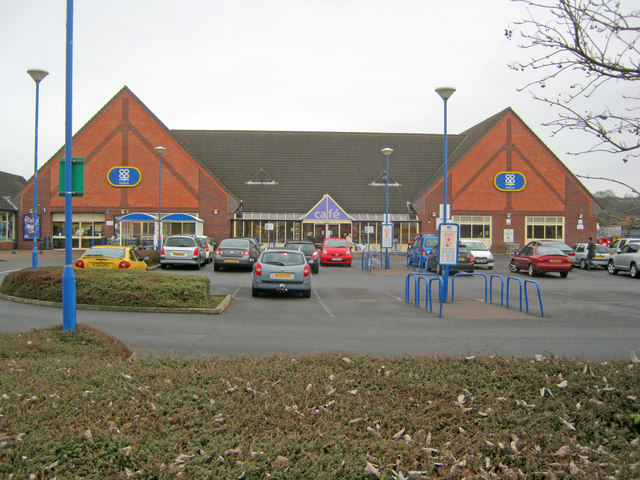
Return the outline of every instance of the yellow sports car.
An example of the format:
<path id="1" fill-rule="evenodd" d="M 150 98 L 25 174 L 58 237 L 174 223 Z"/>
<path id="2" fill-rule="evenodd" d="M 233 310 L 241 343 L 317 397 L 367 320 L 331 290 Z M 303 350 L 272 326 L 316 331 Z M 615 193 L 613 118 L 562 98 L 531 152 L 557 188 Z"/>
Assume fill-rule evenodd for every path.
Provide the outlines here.
<path id="1" fill-rule="evenodd" d="M 116 269 L 147 270 L 147 265 L 146 261 L 149 257 L 142 258 L 134 248 L 123 246 L 94 246 L 87 250 L 75 263 L 74 269 L 112 268 Z"/>

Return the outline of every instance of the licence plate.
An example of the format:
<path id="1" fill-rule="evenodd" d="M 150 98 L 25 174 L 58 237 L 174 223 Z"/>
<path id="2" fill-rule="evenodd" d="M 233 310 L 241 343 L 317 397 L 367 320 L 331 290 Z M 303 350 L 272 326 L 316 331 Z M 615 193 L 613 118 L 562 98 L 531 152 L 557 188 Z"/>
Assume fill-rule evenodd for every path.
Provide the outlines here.
<path id="1" fill-rule="evenodd" d="M 332 261 L 340 261 L 343 259 L 339 258 L 332 258 Z"/>
<path id="2" fill-rule="evenodd" d="M 465 258 L 463 257 L 458 257 L 458 262 L 464 262 L 465 260 Z"/>
<path id="3" fill-rule="evenodd" d="M 595 258 L 602 259 L 606 258 L 607 257 L 603 254 L 597 254 Z"/>
<path id="4" fill-rule="evenodd" d="M 240 260 L 233 258 L 235 259 L 225 259 L 224 262 L 227 263 L 238 263 L 239 261 Z"/>
<path id="5" fill-rule="evenodd" d="M 487 263 L 487 259 L 483 258 L 477 258 L 476 256 L 475 263 L 481 264 L 479 263 Z"/>
<path id="6" fill-rule="evenodd" d="M 176 256 L 181 256 L 179 257 L 185 256 L 185 253 L 174 253 L 171 255 Z"/>
<path id="7" fill-rule="evenodd" d="M 550 259 L 550 262 L 553 263 L 560 263 L 563 261 L 560 259 Z"/>
<path id="8" fill-rule="evenodd" d="M 274 278 L 282 278 L 289 279 L 293 278 L 293 274 L 289 273 L 273 273 L 272 276 Z"/>

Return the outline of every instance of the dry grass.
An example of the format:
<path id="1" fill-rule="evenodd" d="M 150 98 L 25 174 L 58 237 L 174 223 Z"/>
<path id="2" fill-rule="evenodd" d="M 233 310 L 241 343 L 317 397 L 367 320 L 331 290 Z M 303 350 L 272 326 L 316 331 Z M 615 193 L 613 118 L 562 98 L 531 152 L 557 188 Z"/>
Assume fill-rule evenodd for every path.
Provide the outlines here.
<path id="1" fill-rule="evenodd" d="M 131 352 L 121 342 L 80 324 L 75 333 L 63 333 L 58 327 L 0 337 L 0 476 L 4 478 L 135 478 L 145 479 L 184 478 L 278 479 L 453 478 L 606 478 L 627 479 L 640 477 L 639 432 L 631 417 L 638 412 L 640 365 L 634 361 L 593 364 L 550 357 L 518 359 L 500 357 L 466 358 L 401 358 L 383 359 L 329 355 L 292 358 L 277 357 L 130 358 Z"/>

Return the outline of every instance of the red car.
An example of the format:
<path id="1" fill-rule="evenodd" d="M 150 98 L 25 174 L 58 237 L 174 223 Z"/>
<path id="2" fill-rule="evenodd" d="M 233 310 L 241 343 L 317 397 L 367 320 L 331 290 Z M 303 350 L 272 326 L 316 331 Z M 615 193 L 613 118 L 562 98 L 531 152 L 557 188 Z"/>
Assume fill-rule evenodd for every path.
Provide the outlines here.
<path id="1" fill-rule="evenodd" d="M 514 273 L 518 273 L 521 269 L 527 270 L 530 276 L 534 276 L 539 273 L 558 272 L 561 278 L 566 278 L 569 272 L 572 268 L 572 262 L 570 257 L 566 255 L 559 249 L 555 247 L 539 245 L 530 245 L 525 247 L 513 256 L 509 265 L 509 270 Z"/>
<path id="2" fill-rule="evenodd" d="M 322 266 L 333 264 L 345 264 L 350 267 L 352 262 L 352 258 L 351 249 L 345 239 L 339 238 L 326 238 L 323 242 L 320 257 L 320 262 Z"/>

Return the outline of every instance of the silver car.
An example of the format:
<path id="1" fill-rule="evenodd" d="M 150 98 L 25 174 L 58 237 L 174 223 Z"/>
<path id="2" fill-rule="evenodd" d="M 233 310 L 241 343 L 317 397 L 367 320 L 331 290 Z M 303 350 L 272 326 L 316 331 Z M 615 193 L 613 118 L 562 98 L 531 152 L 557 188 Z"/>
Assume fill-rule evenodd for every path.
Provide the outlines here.
<path id="1" fill-rule="evenodd" d="M 312 276 L 310 267 L 303 252 L 294 249 L 272 248 L 263 251 L 254 267 L 252 277 L 252 296 L 257 297 L 262 292 L 268 291 L 282 293 L 291 292 L 300 292 L 304 298 L 310 298 Z"/>
<path id="2" fill-rule="evenodd" d="M 475 259 L 475 267 L 485 267 L 489 269 L 493 269 L 494 263 L 494 257 L 492 253 L 488 247 L 482 241 L 474 240 L 463 240 L 464 245 L 468 247 Z"/>
<path id="3" fill-rule="evenodd" d="M 588 262 L 587 259 L 587 243 L 578 243 L 572 247 L 575 252 L 575 256 L 572 260 L 573 266 L 580 266 L 581 269 L 587 269 Z M 596 244 L 595 257 L 591 259 L 594 266 L 599 267 L 606 268 L 608 264 L 610 254 L 609 249 L 606 245 Z"/>
<path id="4" fill-rule="evenodd" d="M 613 275 L 618 273 L 618 271 L 629 271 L 631 278 L 640 278 L 640 243 L 628 243 L 621 249 L 610 257 L 607 267 L 608 272 Z"/>
<path id="5" fill-rule="evenodd" d="M 166 238 L 160 254 L 160 260 L 161 268 L 165 269 L 169 265 L 185 265 L 194 266 L 198 269 L 206 263 L 205 249 L 195 236 L 185 235 L 177 235 Z"/>

